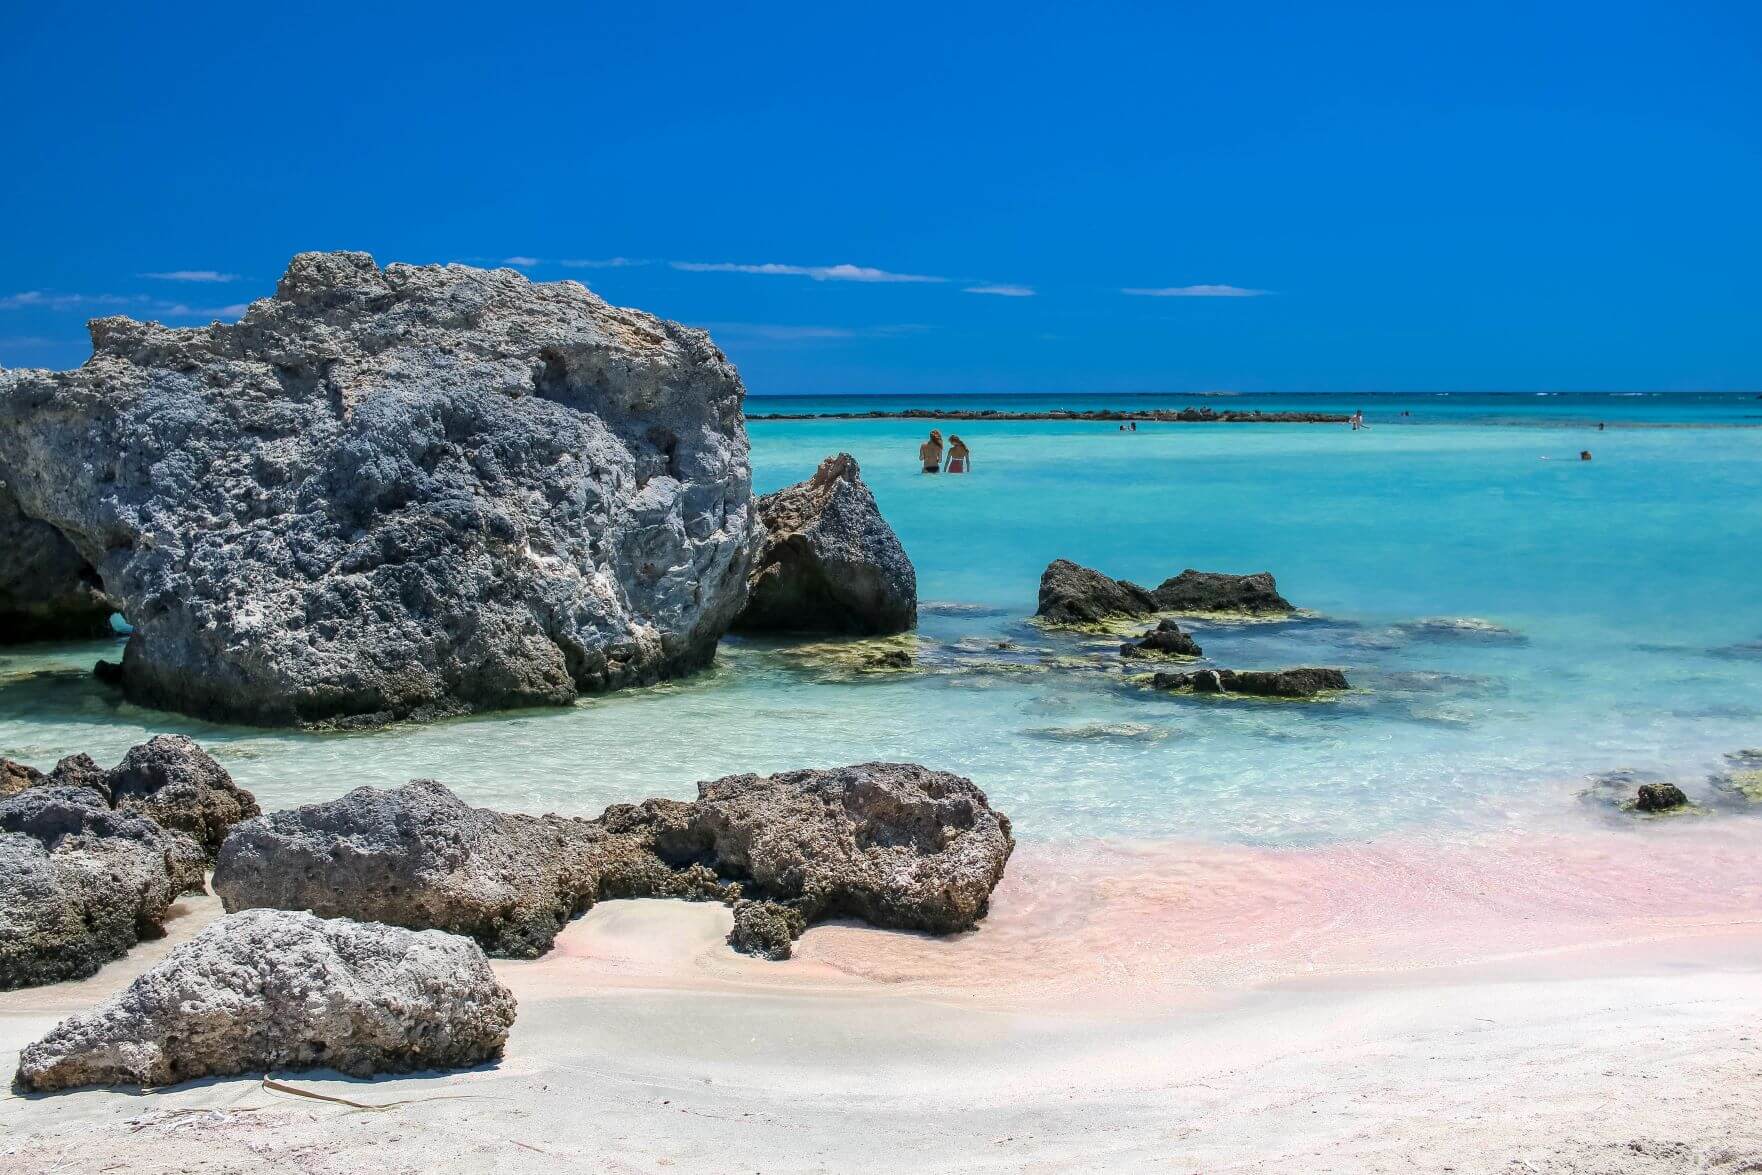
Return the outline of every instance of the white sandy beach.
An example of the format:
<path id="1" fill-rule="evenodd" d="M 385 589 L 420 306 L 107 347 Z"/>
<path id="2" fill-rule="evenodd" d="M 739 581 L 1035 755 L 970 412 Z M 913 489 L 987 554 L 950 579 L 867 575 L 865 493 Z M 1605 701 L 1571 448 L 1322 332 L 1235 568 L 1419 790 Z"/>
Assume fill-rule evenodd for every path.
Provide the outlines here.
<path id="1" fill-rule="evenodd" d="M 1162 848 L 1022 849 L 979 932 L 943 941 L 835 924 L 810 930 L 795 961 L 774 965 L 734 955 L 721 940 L 730 918 L 722 907 L 658 901 L 604 903 L 573 924 L 541 961 L 496 963 L 521 1008 L 501 1063 L 471 1073 L 358 1081 L 323 1074 L 277 1075 L 302 1090 L 391 1107 L 371 1112 L 270 1091 L 253 1078 L 205 1081 L 151 1093 L 92 1091 L 5 1101 L 0 1148 L 6 1171 L 727 1171 L 980 1170 L 1740 1172 L 1762 1165 L 1762 930 L 1753 895 L 1762 866 L 1743 858 L 1741 832 L 1687 828 L 1645 841 L 1619 834 L 1517 853 L 1494 846 L 1434 854 L 1429 878 L 1416 848 L 1391 844 L 1304 853 Z M 115 990 L 219 912 L 211 898 L 188 904 L 167 935 L 86 981 L 0 995 L 0 1065 L 57 1020 Z"/>

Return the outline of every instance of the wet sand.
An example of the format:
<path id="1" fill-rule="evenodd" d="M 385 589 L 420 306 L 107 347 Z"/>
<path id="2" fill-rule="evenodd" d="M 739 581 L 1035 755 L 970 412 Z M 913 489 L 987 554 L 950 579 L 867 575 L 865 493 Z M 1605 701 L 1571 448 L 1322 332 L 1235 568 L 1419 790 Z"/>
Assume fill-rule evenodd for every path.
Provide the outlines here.
<path id="1" fill-rule="evenodd" d="M 571 925 L 543 960 L 496 963 L 521 1005 L 504 1060 L 476 1072 L 361 1081 L 322 1074 L 278 1075 L 302 1089 L 397 1107 L 370 1112 L 278 1094 L 249 1077 L 201 1082 L 153 1093 L 95 1091 L 8 1100 L 0 1114 L 0 1155 L 8 1171 L 482 1170 L 703 1171 L 991 1170 L 1735 1172 L 1762 1158 L 1755 1106 L 1762 1087 L 1762 871 L 1752 822 L 1673 822 L 1632 830 L 1451 845 L 1395 840 L 1299 851 L 1170 844 L 1024 845 L 980 930 L 946 941 L 837 924 L 811 929 L 788 964 L 742 959 L 721 942 L 730 918 L 722 907 L 671 902 L 607 902 Z M 0 995 L 0 1066 L 61 1016 L 115 990 L 219 912 L 211 898 L 189 903 L 167 936 L 83 982 Z"/>

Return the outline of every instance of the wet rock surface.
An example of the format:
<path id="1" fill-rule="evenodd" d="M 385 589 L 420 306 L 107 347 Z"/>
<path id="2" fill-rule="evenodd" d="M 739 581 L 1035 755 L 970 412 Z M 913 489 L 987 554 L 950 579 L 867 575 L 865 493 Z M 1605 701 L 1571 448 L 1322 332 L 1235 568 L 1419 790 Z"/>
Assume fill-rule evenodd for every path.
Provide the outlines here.
<path id="1" fill-rule="evenodd" d="M 854 458 L 842 453 L 824 460 L 810 479 L 757 499 L 755 506 L 759 533 L 746 606 L 735 623 L 739 630 L 877 635 L 903 632 L 915 626 L 917 618 L 916 572 L 902 545 L 881 514 Z"/>
<path id="2" fill-rule="evenodd" d="M 1120 649 L 1121 655 L 1128 658 L 1187 657 L 1198 657 L 1203 655 L 1203 651 L 1190 634 L 1182 630 L 1177 622 L 1171 619 L 1165 619 L 1137 640 L 1123 644 Z"/>
<path id="3" fill-rule="evenodd" d="M 1667 782 L 1643 784 L 1638 788 L 1633 803 L 1635 809 L 1642 812 L 1660 812 L 1680 807 L 1688 803 L 1686 795 L 1677 785 Z"/>
<path id="4" fill-rule="evenodd" d="M 516 1013 L 514 997 L 496 978 L 481 948 L 458 936 L 275 910 L 255 910 L 228 916 L 209 926 L 104 1004 L 69 1018 L 21 1052 L 15 1083 L 25 1090 L 47 1091 L 94 1085 L 162 1086 L 206 1076 L 326 1068 L 357 1076 L 472 1066 L 499 1056 Z"/>
<path id="5" fill-rule="evenodd" d="M 1295 609 L 1277 590 L 1275 578 L 1268 572 L 1240 575 L 1199 571 L 1188 569 L 1158 585 L 1152 592 L 1157 610 L 1187 613 L 1233 614 L 1259 616 L 1288 614 Z"/>
<path id="6" fill-rule="evenodd" d="M 360 252 L 297 255 L 271 298 L 253 303 L 239 323 L 178 330 L 113 316 L 92 322 L 94 357 L 75 371 L 0 371 L 0 475 L 26 518 L 47 523 L 92 571 L 133 623 L 120 678 L 130 700 L 196 714 L 264 724 L 367 724 L 486 708 L 566 703 L 581 694 L 655 681 L 702 667 L 743 602 L 751 531 L 749 466 L 739 376 L 703 332 L 608 304 L 576 283 L 535 284 L 512 270 L 376 264 Z"/>
<path id="7" fill-rule="evenodd" d="M 156 934 L 173 902 L 184 893 L 203 893 L 204 856 L 196 843 L 143 817 L 111 809 L 102 793 L 89 788 L 43 784 L 0 801 L 0 990 L 87 977 L 108 961 L 120 957 L 142 937 Z"/>
<path id="8" fill-rule="evenodd" d="M 1186 672 L 1158 672 L 1153 679 L 1154 687 L 1161 690 L 1182 691 L 1204 694 L 1234 694 L 1278 698 L 1311 698 L 1329 692 L 1351 689 L 1350 684 L 1341 669 L 1320 667 L 1300 667 L 1276 670 L 1204 669 Z"/>
<path id="9" fill-rule="evenodd" d="M 1040 581 L 1036 616 L 1047 624 L 1081 626 L 1123 617 L 1149 616 L 1158 610 L 1157 602 L 1149 591 L 1128 581 L 1117 580 L 1093 569 L 1084 567 L 1069 560 L 1059 559 L 1048 565 Z"/>
<path id="10" fill-rule="evenodd" d="M 362 788 L 330 803 L 276 813 L 239 824 L 222 848 L 213 883 L 228 910 L 273 907 L 466 934 L 493 954 L 531 958 L 544 952 L 567 920 L 605 897 L 675 897 L 738 903 L 733 946 L 769 957 L 788 957 L 787 943 L 815 920 L 855 916 L 879 926 L 946 934 L 970 928 L 981 918 L 1014 844 L 1007 821 L 967 779 L 909 764 L 869 763 L 831 770 L 736 776 L 700 784 L 696 802 L 654 800 L 611 807 L 597 820 L 526 816 L 469 808 L 437 781 L 419 781 L 392 791 Z"/>

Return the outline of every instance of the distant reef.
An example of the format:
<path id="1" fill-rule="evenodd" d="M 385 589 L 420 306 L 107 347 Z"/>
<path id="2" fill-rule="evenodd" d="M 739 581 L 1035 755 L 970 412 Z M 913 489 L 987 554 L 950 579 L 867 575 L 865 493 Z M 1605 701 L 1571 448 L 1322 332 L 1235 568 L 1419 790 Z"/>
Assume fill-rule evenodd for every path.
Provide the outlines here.
<path id="1" fill-rule="evenodd" d="M 1218 411 L 1208 407 L 1133 411 L 1111 409 L 1026 411 L 938 409 L 912 409 L 888 411 L 747 414 L 748 421 L 775 421 L 833 419 L 909 419 L 967 421 L 1080 421 L 1178 423 L 1349 423 L 1347 414 L 1315 412 Z"/>

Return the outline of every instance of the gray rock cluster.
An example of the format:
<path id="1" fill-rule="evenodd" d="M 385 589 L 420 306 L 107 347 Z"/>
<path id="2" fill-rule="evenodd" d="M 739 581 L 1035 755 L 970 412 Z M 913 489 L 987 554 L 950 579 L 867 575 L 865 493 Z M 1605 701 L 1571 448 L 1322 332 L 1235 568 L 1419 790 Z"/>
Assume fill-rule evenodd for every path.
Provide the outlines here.
<path id="1" fill-rule="evenodd" d="M 757 499 L 756 510 L 760 541 L 751 572 L 747 604 L 735 626 L 746 631 L 823 632 L 875 635 L 903 632 L 915 626 L 917 617 L 916 571 L 894 532 L 882 516 L 854 458 L 844 452 L 824 460 L 810 479 Z"/>
<path id="2" fill-rule="evenodd" d="M 481 948 L 458 936 L 341 920 L 325 920 L 302 912 L 255 910 L 228 916 L 206 928 L 105 1003 L 69 1018 L 22 1051 L 15 1080 L 22 1089 L 44 1091 L 108 1084 L 160 1086 L 206 1076 L 326 1068 L 357 1076 L 470 1066 L 499 1056 L 517 1011 L 511 993 L 496 979 Z"/>
<path id="3" fill-rule="evenodd" d="M 1163 619 L 1153 628 L 1136 640 L 1121 645 L 1120 652 L 1123 657 L 1133 658 L 1199 657 L 1203 655 L 1203 651 L 1196 641 L 1172 619 Z"/>
<path id="4" fill-rule="evenodd" d="M 703 666 L 743 603 L 751 533 L 750 475 L 739 376 L 704 333 L 606 303 L 575 282 L 536 284 L 510 270 L 376 264 L 360 252 L 296 255 L 272 298 L 255 302 L 238 323 L 179 330 L 114 316 L 92 322 L 93 358 L 75 371 L 0 371 L 0 479 L 16 511 L 56 558 L 32 558 L 32 584 L 0 601 L 53 597 L 67 588 L 66 568 L 119 605 L 133 625 L 119 677 L 131 700 L 197 714 L 268 724 L 383 721 L 481 708 L 566 703 L 580 694 L 653 681 Z"/>
<path id="5" fill-rule="evenodd" d="M 870 763 L 831 770 L 736 776 L 700 784 L 696 802 L 657 800 L 611 807 L 596 821 L 508 814 L 467 807 L 440 783 L 422 780 L 392 791 L 360 788 L 337 800 L 260 817 L 237 826 L 222 848 L 213 883 L 228 911 L 271 906 L 468 935 L 493 954 L 531 958 L 546 951 L 566 920 L 605 897 L 675 897 L 735 903 L 733 946 L 752 953 L 786 959 L 792 940 L 816 919 L 857 916 L 879 926 L 949 933 L 970 928 L 981 918 L 1013 847 L 1009 823 L 968 779 L 909 764 Z"/>
<path id="6" fill-rule="evenodd" d="M 1351 689 L 1343 671 L 1334 668 L 1301 667 L 1275 670 L 1202 669 L 1184 672 L 1158 672 L 1152 680 L 1156 689 L 1206 694 L 1232 694 L 1293 699 L 1315 697 L 1327 692 Z"/>
<path id="7" fill-rule="evenodd" d="M 0 800 L 0 990 L 90 976 L 104 963 L 121 956 L 143 936 L 156 933 L 172 903 L 184 893 L 203 893 L 204 853 L 195 842 L 140 815 L 111 809 L 103 794 L 92 788 L 44 783 Z"/>
<path id="8" fill-rule="evenodd" d="M 0 757 L 0 797 L 43 786 L 87 788 L 97 793 L 108 807 L 146 817 L 167 829 L 191 837 L 212 860 L 232 826 L 261 812 L 253 794 L 237 785 L 226 770 L 191 738 L 179 735 L 161 735 L 131 749 L 117 766 L 105 770 L 85 754 L 67 756 L 46 774 L 11 760 Z"/>
<path id="9" fill-rule="evenodd" d="M 1047 624 L 1082 627 L 1117 619 L 1148 616 L 1161 612 L 1265 617 L 1290 614 L 1295 609 L 1277 590 L 1273 575 L 1266 572 L 1243 575 L 1185 570 L 1151 590 L 1060 558 L 1049 565 L 1041 579 L 1036 616 Z"/>

